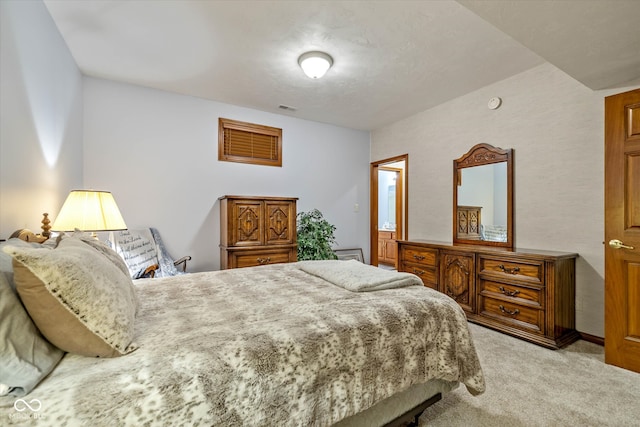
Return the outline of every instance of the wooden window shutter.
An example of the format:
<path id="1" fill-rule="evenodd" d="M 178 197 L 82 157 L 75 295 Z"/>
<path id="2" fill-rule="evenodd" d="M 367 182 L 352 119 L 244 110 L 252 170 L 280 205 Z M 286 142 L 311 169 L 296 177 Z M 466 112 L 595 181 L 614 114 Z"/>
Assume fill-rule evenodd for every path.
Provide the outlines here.
<path id="1" fill-rule="evenodd" d="M 282 129 L 227 119 L 223 118 L 219 118 L 219 161 L 225 161 L 247 163 L 260 165 L 277 166 L 282 167 Z"/>

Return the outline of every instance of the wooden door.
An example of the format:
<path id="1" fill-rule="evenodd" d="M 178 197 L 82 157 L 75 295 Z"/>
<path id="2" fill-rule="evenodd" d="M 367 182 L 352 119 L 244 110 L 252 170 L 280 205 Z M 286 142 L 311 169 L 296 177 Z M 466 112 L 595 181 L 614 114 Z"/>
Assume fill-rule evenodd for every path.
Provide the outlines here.
<path id="1" fill-rule="evenodd" d="M 255 246 L 264 245 L 265 240 L 264 235 L 264 222 L 263 203 L 258 200 L 246 200 L 232 200 L 232 237 L 230 243 L 233 246 Z"/>
<path id="2" fill-rule="evenodd" d="M 278 201 L 266 200 L 265 206 L 267 226 L 266 235 L 266 245 L 288 244 L 296 243 L 296 207 L 295 202 L 287 201 Z"/>
<path id="3" fill-rule="evenodd" d="M 605 362 L 611 364 L 635 371 L 640 373 L 640 89 L 605 98 Z"/>

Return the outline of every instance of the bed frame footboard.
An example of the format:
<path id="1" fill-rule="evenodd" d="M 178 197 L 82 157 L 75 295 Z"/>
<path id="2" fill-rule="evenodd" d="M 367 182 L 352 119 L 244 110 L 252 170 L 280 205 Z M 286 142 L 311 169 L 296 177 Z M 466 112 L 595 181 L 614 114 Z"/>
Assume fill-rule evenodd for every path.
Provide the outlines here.
<path id="1" fill-rule="evenodd" d="M 419 418 L 422 413 L 429 407 L 443 398 L 441 393 L 437 393 L 437 394 L 428 399 L 410 410 L 401 415 L 395 419 L 384 425 L 384 427 L 417 427 Z"/>

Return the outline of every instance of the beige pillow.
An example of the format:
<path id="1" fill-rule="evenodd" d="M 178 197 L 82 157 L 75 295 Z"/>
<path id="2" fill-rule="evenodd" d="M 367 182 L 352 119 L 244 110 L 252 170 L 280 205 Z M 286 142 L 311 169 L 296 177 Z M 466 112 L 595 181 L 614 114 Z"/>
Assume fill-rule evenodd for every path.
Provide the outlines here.
<path id="1" fill-rule="evenodd" d="M 123 259 L 110 247 L 105 243 L 100 241 L 96 238 L 87 233 L 77 229 L 71 234 L 61 233 L 58 238 L 58 242 L 64 239 L 69 238 L 79 239 L 100 252 L 119 268 L 129 278 L 129 270 Z"/>
<path id="2" fill-rule="evenodd" d="M 87 356 L 116 357 L 133 351 L 136 347 L 132 342 L 134 331 L 134 321 L 137 304 L 134 286 L 130 278 L 100 252 L 78 239 L 62 239 L 54 250 L 5 246 L 4 251 L 12 255 L 16 288 L 27 311 L 42 334 L 53 344 L 64 351 Z"/>

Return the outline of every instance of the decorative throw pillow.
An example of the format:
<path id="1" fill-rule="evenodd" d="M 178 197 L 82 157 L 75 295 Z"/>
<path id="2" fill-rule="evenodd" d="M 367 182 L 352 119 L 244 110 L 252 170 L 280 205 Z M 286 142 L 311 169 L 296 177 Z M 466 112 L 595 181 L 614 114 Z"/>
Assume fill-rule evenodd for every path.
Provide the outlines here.
<path id="1" fill-rule="evenodd" d="M 77 239 L 87 244 L 100 252 L 106 257 L 128 277 L 130 276 L 129 270 L 122 257 L 120 256 L 111 248 L 105 243 L 100 241 L 91 235 L 80 230 L 76 229 L 72 234 L 61 233 L 58 241 L 68 238 L 72 238 Z"/>
<path id="2" fill-rule="evenodd" d="M 25 242 L 19 239 L 10 239 L 0 244 L 0 344 L 0 396 L 7 394 L 15 396 L 22 396 L 27 394 L 45 377 L 52 371 L 64 355 L 63 351 L 55 347 L 44 338 L 33 323 L 19 299 L 13 284 L 13 272 L 11 264 L 12 260 L 10 256 L 1 251 L 2 247 L 9 245 L 24 247 L 41 246 L 38 244 Z"/>
<path id="3" fill-rule="evenodd" d="M 102 254 L 78 239 L 68 238 L 61 240 L 55 250 L 11 247 L 5 247 L 4 251 L 13 256 L 14 278 L 17 290 L 28 312 L 41 333 L 52 343 L 64 351 L 87 356 L 116 357 L 133 351 L 136 347 L 132 342 L 137 301 L 131 279 Z"/>
<path id="4" fill-rule="evenodd" d="M 129 230 L 117 231 L 113 233 L 113 240 L 111 243 L 112 247 L 122 258 L 127 266 L 131 278 L 136 279 L 141 277 L 146 269 L 151 266 L 158 263 L 157 248 L 150 229 L 141 229 L 139 230 Z"/>

